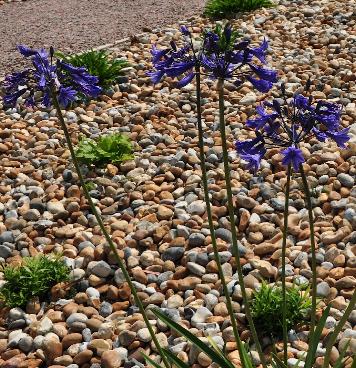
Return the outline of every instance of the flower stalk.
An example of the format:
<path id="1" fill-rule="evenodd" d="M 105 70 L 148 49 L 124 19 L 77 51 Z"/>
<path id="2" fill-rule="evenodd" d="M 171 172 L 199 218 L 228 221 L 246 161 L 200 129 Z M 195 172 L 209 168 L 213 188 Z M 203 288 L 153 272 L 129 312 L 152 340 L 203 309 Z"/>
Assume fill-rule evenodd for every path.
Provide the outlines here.
<path id="1" fill-rule="evenodd" d="M 205 159 L 203 133 L 202 121 L 201 98 L 201 75 L 198 65 L 196 68 L 196 84 L 197 106 L 197 119 L 198 133 L 200 157 L 200 163 L 202 174 L 203 187 L 209 227 L 214 256 L 216 262 L 221 283 L 226 300 L 226 303 L 231 323 L 233 329 L 233 333 L 237 343 L 237 347 L 241 357 L 242 355 L 242 342 L 239 335 L 237 323 L 234 313 L 231 298 L 228 289 L 220 258 L 216 239 L 212 213 L 209 195 L 208 186 L 207 173 Z"/>
<path id="2" fill-rule="evenodd" d="M 317 283 L 316 260 L 316 248 L 314 226 L 314 218 L 312 204 L 311 199 L 311 195 L 308 184 L 306 175 L 302 163 L 299 168 L 303 184 L 304 191 L 307 204 L 308 215 L 309 219 L 310 233 L 311 253 L 312 259 L 311 258 L 312 268 L 312 283 L 311 287 L 312 301 L 311 320 L 310 333 L 309 341 L 311 341 L 314 333 L 316 321 L 315 322 L 316 314 L 316 291 Z"/>
<path id="3" fill-rule="evenodd" d="M 282 286 L 282 297 L 283 299 L 282 304 L 283 308 L 282 313 L 283 313 L 282 317 L 283 331 L 283 357 L 284 363 L 287 367 L 287 357 L 288 359 L 287 348 L 288 339 L 287 332 L 287 318 L 286 313 L 287 309 L 286 292 L 286 275 L 285 271 L 286 265 L 286 247 L 287 243 L 288 221 L 289 198 L 290 190 L 290 183 L 292 172 L 292 167 L 289 163 L 287 171 L 287 179 L 285 193 L 284 221 L 283 229 L 282 250 L 282 255 L 281 253 L 282 261 L 282 268 L 281 272 Z"/>
<path id="4" fill-rule="evenodd" d="M 324 362 L 322 368 L 328 368 L 331 355 L 331 351 L 339 334 L 341 331 L 351 313 L 354 309 L 356 302 L 356 292 L 354 292 L 349 304 L 344 313 L 338 324 L 329 338 L 326 347 L 326 349 L 324 357 Z M 356 361 L 355 359 L 354 362 Z"/>
<path id="5" fill-rule="evenodd" d="M 236 262 L 239 283 L 245 308 L 245 312 L 254 342 L 262 364 L 264 368 L 267 368 L 267 363 L 263 353 L 253 321 L 246 290 L 244 283 L 243 274 L 241 264 L 240 252 L 238 248 L 236 227 L 235 222 L 234 206 L 233 202 L 231 184 L 231 179 L 227 145 L 226 130 L 224 113 L 225 109 L 224 102 L 224 79 L 219 77 L 217 84 L 219 99 L 219 126 L 220 130 L 222 147 L 224 170 L 227 195 L 228 211 L 231 225 L 232 241 L 232 247 Z"/>
<path id="6" fill-rule="evenodd" d="M 52 101 L 55 108 L 71 155 L 73 163 L 78 175 L 80 183 L 91 210 L 94 215 L 103 234 L 123 274 L 132 292 L 133 296 L 151 336 L 152 339 L 159 353 L 166 368 L 171 368 L 169 363 L 160 345 L 141 301 L 138 296 L 137 291 L 123 262 L 119 255 L 115 245 L 111 237 L 107 231 L 101 217 L 98 212 L 87 188 L 79 165 L 71 139 L 71 138 L 62 114 L 56 92 L 55 88 L 52 84 L 51 91 Z"/>

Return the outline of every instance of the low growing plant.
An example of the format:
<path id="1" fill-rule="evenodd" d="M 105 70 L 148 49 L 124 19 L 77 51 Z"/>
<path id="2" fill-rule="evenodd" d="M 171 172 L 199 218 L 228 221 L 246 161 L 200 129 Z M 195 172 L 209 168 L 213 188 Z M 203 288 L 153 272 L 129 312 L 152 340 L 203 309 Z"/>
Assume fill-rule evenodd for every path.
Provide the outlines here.
<path id="1" fill-rule="evenodd" d="M 276 285 L 271 286 L 266 283 L 262 283 L 262 285 L 258 290 L 254 292 L 251 304 L 251 312 L 257 331 L 264 335 L 271 336 L 275 338 L 279 338 L 283 336 L 283 321 L 282 317 L 283 303 L 283 297 L 282 288 Z M 299 323 L 306 319 L 308 312 L 311 307 L 311 300 L 309 296 L 309 289 L 302 291 L 301 287 L 295 286 L 286 289 L 286 298 L 287 304 L 286 313 L 287 329 L 289 330 L 293 328 Z"/>
<path id="2" fill-rule="evenodd" d="M 25 258 L 22 265 L 17 266 L 7 265 L 1 265 L 0 270 L 4 275 L 5 284 L 0 289 L 0 298 L 6 306 L 11 308 L 16 307 L 24 307 L 28 301 L 35 296 L 42 298 L 48 293 L 52 286 L 60 282 L 67 281 L 69 277 L 69 269 L 61 258 L 57 256 L 51 257 L 43 255 L 31 258 Z"/>
<path id="3" fill-rule="evenodd" d="M 66 62 L 76 67 L 85 67 L 90 74 L 98 77 L 99 81 L 98 83 L 103 89 L 107 89 L 111 87 L 116 81 L 119 76 L 123 74 L 122 69 L 129 66 L 129 64 L 126 60 L 118 59 L 111 59 L 107 51 L 101 50 L 91 50 L 80 54 L 68 55 L 57 52 L 58 57 L 63 59 Z"/>
<path id="4" fill-rule="evenodd" d="M 82 162 L 88 165 L 96 164 L 101 165 L 109 163 L 119 163 L 133 158 L 132 152 L 133 148 L 129 137 L 120 133 L 114 133 L 99 137 L 97 141 L 87 138 L 82 138 L 79 142 L 76 152 L 77 158 Z"/>
<path id="5" fill-rule="evenodd" d="M 270 7 L 275 6 L 273 2 L 269 0 L 208 0 L 203 14 L 211 18 L 226 18 L 230 17 L 239 12 L 247 11 L 251 11 L 263 7 Z"/>

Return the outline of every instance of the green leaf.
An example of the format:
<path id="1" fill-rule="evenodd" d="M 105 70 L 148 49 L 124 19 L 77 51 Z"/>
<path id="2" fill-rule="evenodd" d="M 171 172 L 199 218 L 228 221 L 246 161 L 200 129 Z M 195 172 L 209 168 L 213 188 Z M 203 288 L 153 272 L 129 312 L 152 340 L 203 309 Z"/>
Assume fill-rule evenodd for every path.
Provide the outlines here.
<path id="1" fill-rule="evenodd" d="M 151 311 L 167 325 L 179 333 L 190 341 L 198 347 L 202 351 L 212 359 L 212 361 L 219 365 L 220 368 L 235 368 L 229 361 L 228 362 L 224 359 L 217 353 L 211 348 L 204 343 L 198 338 L 186 329 L 181 326 L 170 319 L 164 314 L 156 308 Z"/>
<path id="2" fill-rule="evenodd" d="M 225 360 L 226 364 L 228 364 L 230 363 L 226 356 L 223 353 L 219 348 L 218 346 L 211 336 L 208 336 L 207 338 L 209 342 L 212 346 L 215 351 Z M 242 343 L 242 347 L 241 351 L 244 347 L 244 346 Z M 241 360 L 243 360 L 243 357 L 241 357 Z M 246 368 L 249 368 L 247 365 Z M 245 368 L 244 364 L 243 367 Z"/>
<path id="3" fill-rule="evenodd" d="M 353 362 L 351 366 L 351 368 L 356 368 L 356 357 L 354 354 L 353 358 Z"/>
<path id="4" fill-rule="evenodd" d="M 313 363 L 316 355 L 316 351 L 321 338 L 322 331 L 325 325 L 326 320 L 329 314 L 329 312 L 331 307 L 329 304 L 326 309 L 323 312 L 322 316 L 319 321 L 315 329 L 314 333 L 310 342 L 309 343 L 309 349 L 306 358 L 304 368 L 311 368 L 313 367 Z"/>
<path id="5" fill-rule="evenodd" d="M 272 353 L 273 360 L 272 361 L 273 368 L 288 368 L 284 363 L 277 355 L 278 354 Z"/>
<path id="6" fill-rule="evenodd" d="M 242 356 L 240 357 L 241 359 L 242 367 L 247 368 L 254 368 L 254 366 L 249 355 L 248 354 L 246 349 L 245 344 L 242 344 L 241 348 Z"/>
<path id="7" fill-rule="evenodd" d="M 190 366 L 189 366 L 180 359 L 175 355 L 167 349 L 163 349 L 163 351 L 166 356 L 170 362 L 174 364 L 179 368 L 190 368 Z"/>
<path id="8" fill-rule="evenodd" d="M 97 141 L 88 138 L 80 139 L 76 151 L 76 155 L 78 160 L 88 165 L 103 165 L 109 163 L 120 163 L 134 158 L 132 151 L 133 151 L 133 147 L 129 137 L 120 133 L 113 133 L 99 137 Z"/>
<path id="9" fill-rule="evenodd" d="M 343 359 L 346 353 L 347 349 L 348 348 L 351 341 L 351 340 L 352 339 L 348 340 L 345 346 L 342 350 L 340 354 L 333 367 L 334 368 L 343 368 Z"/>
<path id="10" fill-rule="evenodd" d="M 142 353 L 142 354 L 146 361 L 150 364 L 155 368 L 164 368 L 161 366 L 150 358 L 150 356 L 149 358 L 146 354 Z"/>

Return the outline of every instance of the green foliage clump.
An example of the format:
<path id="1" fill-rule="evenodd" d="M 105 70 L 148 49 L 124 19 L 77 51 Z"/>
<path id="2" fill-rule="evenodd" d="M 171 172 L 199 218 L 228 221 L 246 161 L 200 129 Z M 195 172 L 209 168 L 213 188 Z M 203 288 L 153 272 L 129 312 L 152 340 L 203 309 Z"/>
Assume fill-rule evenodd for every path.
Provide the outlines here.
<path id="1" fill-rule="evenodd" d="M 278 286 L 270 286 L 263 282 L 260 289 L 254 292 L 251 304 L 251 312 L 256 329 L 259 333 L 277 338 L 283 336 L 283 303 L 282 288 Z M 293 328 L 299 323 L 305 321 L 307 316 L 308 310 L 311 306 L 311 300 L 309 296 L 309 290 L 302 291 L 300 287 L 293 285 L 293 287 L 286 289 L 286 303 L 287 307 L 286 311 L 287 329 L 289 330 Z"/>
<path id="2" fill-rule="evenodd" d="M 80 139 L 76 150 L 76 155 L 78 160 L 88 165 L 96 164 L 99 165 L 103 165 L 109 163 L 120 163 L 124 161 L 133 159 L 133 147 L 129 137 L 120 133 L 114 133 L 109 135 L 101 136 L 97 141 L 87 138 Z"/>
<path id="3" fill-rule="evenodd" d="M 208 0 L 204 11 L 204 15 L 214 19 L 219 18 L 225 18 L 230 17 L 239 12 L 247 11 L 251 11 L 263 7 L 271 7 L 275 4 L 270 0 Z"/>
<path id="4" fill-rule="evenodd" d="M 79 54 L 69 55 L 67 56 L 61 53 L 57 53 L 58 57 L 71 64 L 76 67 L 85 67 L 91 75 L 97 76 L 99 79 L 99 84 L 104 90 L 110 88 L 116 81 L 119 76 L 123 74 L 122 69 L 127 67 L 130 65 L 127 61 L 119 59 L 110 59 L 109 55 L 106 51 L 102 50 L 92 50 Z"/>
<path id="5" fill-rule="evenodd" d="M 30 258 L 24 258 L 22 265 L 17 266 L 5 265 L 0 265 L 0 271 L 3 272 L 5 283 L 0 289 L 0 301 L 3 301 L 5 305 L 11 308 L 16 307 L 24 307 L 29 300 L 35 296 L 42 298 L 48 293 L 52 286 L 60 282 L 68 281 L 70 269 L 65 264 L 63 260 L 58 256 L 50 257 L 43 255 Z"/>

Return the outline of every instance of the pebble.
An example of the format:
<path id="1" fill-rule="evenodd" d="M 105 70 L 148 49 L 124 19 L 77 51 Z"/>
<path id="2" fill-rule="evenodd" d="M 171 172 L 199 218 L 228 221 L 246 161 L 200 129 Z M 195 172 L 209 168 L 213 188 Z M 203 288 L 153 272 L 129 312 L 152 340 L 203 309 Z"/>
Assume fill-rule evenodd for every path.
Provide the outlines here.
<path id="1" fill-rule="evenodd" d="M 317 285 L 317 289 L 316 292 L 317 296 L 323 298 L 327 298 L 330 292 L 330 287 L 327 282 L 323 282 L 325 281 L 321 282 Z"/>
<path id="2" fill-rule="evenodd" d="M 110 266 L 107 262 L 103 261 L 99 261 L 92 264 L 92 263 L 88 265 L 88 269 L 89 269 L 91 273 L 99 277 L 106 277 L 110 275 L 112 271 Z"/>
<path id="3" fill-rule="evenodd" d="M 44 317 L 40 322 L 37 329 L 38 334 L 43 335 L 45 335 L 50 332 L 53 328 L 53 324 L 51 320 L 47 317 Z"/>
<path id="4" fill-rule="evenodd" d="M 237 355 L 228 321 L 225 299 L 221 289 L 210 237 L 197 147 L 196 108 L 193 82 L 179 91 L 168 78 L 154 88 L 144 73 L 150 68 L 151 44 L 166 46 L 172 35 L 177 38 L 177 26 L 166 29 L 158 28 L 139 37 L 137 42 L 109 50 L 114 56 L 125 57 L 132 65 L 107 94 L 96 100 L 69 108 L 65 115 L 75 142 L 80 134 L 93 138 L 118 130 L 130 135 L 134 145 L 134 159 L 120 164 L 112 163 L 106 166 L 82 166 L 94 203 L 100 212 L 146 308 L 157 306 L 168 316 L 200 337 L 211 335 L 221 347 L 226 346 L 237 363 Z M 0 360 L 13 349 L 20 358 L 41 360 L 41 364 L 48 367 L 93 368 L 143 367 L 141 349 L 155 359 L 157 353 L 120 269 L 83 197 L 54 111 L 23 110 L 18 107 L 4 111 L 0 105 L 0 151 L 4 153 L 0 209 L 0 262 L 15 263 L 22 257 L 43 253 L 61 254 L 70 268 L 68 293 L 55 302 L 45 297 L 31 309 L 11 308 L 8 313 L 6 329 L 0 330 Z M 271 47 L 268 63 L 280 70 L 280 79 L 286 81 L 287 93 L 298 90 L 311 74 L 321 85 L 312 86 L 314 97 L 340 102 L 343 106 L 342 125 L 351 127 L 349 149 L 339 150 L 332 142 L 321 143 L 311 140 L 301 147 L 307 157 L 305 168 L 312 191 L 318 253 L 317 293 L 322 308 L 324 303 L 332 306 L 326 328 L 333 329 L 339 321 L 355 286 L 355 159 L 354 151 L 356 141 L 354 77 L 351 60 L 355 59 L 352 43 L 352 8 L 349 2 L 320 1 L 317 5 L 282 0 L 276 8 L 261 9 L 241 15 L 234 23 L 256 43 L 266 35 Z M 248 294 L 259 288 L 263 280 L 271 284 L 279 282 L 284 195 L 286 179 L 280 156 L 273 152 L 262 161 L 258 174 L 248 173 L 233 150 L 233 140 L 253 137 L 244 124 L 264 97 L 246 81 L 239 90 L 231 82 L 225 85 L 227 132 L 232 187 L 241 260 Z M 247 332 L 240 287 L 237 282 L 236 266 L 223 177 L 221 143 L 218 130 L 217 97 L 214 82 L 203 78 L 202 87 L 204 140 L 214 224 L 219 253 L 242 333 Z M 299 175 L 294 175 L 290 197 L 286 271 L 288 282 L 306 286 L 311 280 L 309 235 L 307 212 Z M 157 338 L 191 367 L 211 367 L 211 359 L 189 344 L 149 313 Z M 303 323 L 290 339 L 288 366 L 296 364 L 301 353 L 307 350 L 308 323 Z M 353 312 L 332 351 L 335 357 L 351 338 L 356 316 Z M 194 17 L 192 21 L 197 30 L 210 25 L 206 18 Z M 257 366 L 261 362 L 250 343 L 251 356 Z M 325 348 L 321 344 L 316 351 L 320 358 Z M 263 341 L 268 351 L 271 341 Z"/>
<path id="5" fill-rule="evenodd" d="M 182 247 L 169 247 L 162 255 L 162 259 L 165 261 L 169 260 L 174 262 L 177 261 L 182 258 L 182 257 L 184 253 L 184 248 Z"/>
<path id="6" fill-rule="evenodd" d="M 201 307 L 199 308 L 198 308 L 192 317 L 191 321 L 193 325 L 193 326 L 198 324 L 199 323 L 204 323 L 208 317 L 212 316 L 213 314 L 205 307 Z"/>

